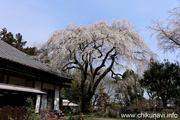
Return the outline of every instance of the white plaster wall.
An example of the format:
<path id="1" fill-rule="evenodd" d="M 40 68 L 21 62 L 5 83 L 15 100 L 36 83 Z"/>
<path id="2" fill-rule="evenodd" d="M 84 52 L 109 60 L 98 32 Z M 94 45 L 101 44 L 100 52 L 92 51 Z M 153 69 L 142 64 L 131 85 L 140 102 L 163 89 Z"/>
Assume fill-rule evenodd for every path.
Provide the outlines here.
<path id="1" fill-rule="evenodd" d="M 40 97 L 42 96 L 38 95 L 37 96 L 36 100 L 35 113 L 39 113 L 40 105 Z M 39 90 L 41 90 L 41 82 L 39 82 L 35 81 L 35 88 Z"/>
<path id="2" fill-rule="evenodd" d="M 54 105 L 54 110 L 59 110 L 59 98 L 60 100 L 59 95 L 59 86 L 55 86 L 55 92 Z"/>
<path id="3" fill-rule="evenodd" d="M 18 85 L 25 86 L 26 84 L 26 80 L 24 79 L 12 76 L 10 76 L 9 79 L 9 84 Z"/>
<path id="4" fill-rule="evenodd" d="M 52 90 L 54 90 L 54 85 L 45 83 L 44 82 L 42 88 Z"/>

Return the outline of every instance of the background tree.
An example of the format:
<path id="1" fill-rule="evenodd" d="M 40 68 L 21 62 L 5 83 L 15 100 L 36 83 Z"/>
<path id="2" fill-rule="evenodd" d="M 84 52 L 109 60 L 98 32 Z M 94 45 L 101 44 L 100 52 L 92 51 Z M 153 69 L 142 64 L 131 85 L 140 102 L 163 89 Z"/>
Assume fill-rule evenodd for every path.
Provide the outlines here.
<path id="1" fill-rule="evenodd" d="M 0 33 L 0 39 L 9 44 L 12 46 L 15 44 L 15 40 L 13 34 L 11 32 L 7 33 L 7 29 L 5 28 L 4 27 Z"/>
<path id="2" fill-rule="evenodd" d="M 106 107 L 109 105 L 110 101 L 110 96 L 106 93 L 105 93 L 104 89 L 105 89 L 103 85 L 101 84 L 100 83 L 99 88 L 97 91 L 99 91 L 97 93 L 97 97 L 98 95 L 97 100 L 96 107 L 98 107 L 98 111 L 106 111 Z"/>
<path id="3" fill-rule="evenodd" d="M 134 102 L 127 108 L 133 111 L 139 112 L 143 112 L 149 110 L 150 106 L 149 108 L 148 100 L 147 100 L 144 98 L 138 100 L 138 105 L 136 100 L 132 101 Z"/>
<path id="4" fill-rule="evenodd" d="M 165 24 L 162 22 L 157 21 L 159 20 L 153 21 L 153 25 L 149 27 L 150 29 L 154 31 L 154 35 L 155 34 L 158 41 L 158 45 L 160 49 L 161 49 L 165 52 L 176 52 L 180 53 L 179 51 L 180 45 L 180 14 L 180 7 L 177 7 L 169 11 L 169 16 L 166 22 L 164 22 L 168 24 Z M 152 99 L 151 105 L 154 104 L 153 101 L 153 99 L 155 95 L 150 91 L 148 91 L 148 92 Z M 179 101 L 180 100 L 176 101 L 178 107 L 179 105 Z"/>
<path id="5" fill-rule="evenodd" d="M 118 82 L 117 80 L 117 84 L 115 88 L 116 96 L 115 96 L 117 100 L 124 108 L 125 109 L 127 109 L 133 104 L 134 107 L 132 108 L 135 108 L 134 104 L 135 106 L 136 104 L 136 108 L 137 110 L 139 105 L 138 105 L 140 100 L 143 99 L 143 95 L 144 91 L 139 82 L 140 78 L 138 74 L 137 74 L 132 70 L 127 70 L 123 73 L 121 81 L 120 79 Z"/>
<path id="6" fill-rule="evenodd" d="M 149 28 L 154 31 L 154 34 L 157 35 L 158 45 L 160 49 L 164 50 L 164 52 L 170 51 L 168 52 L 174 52 L 178 49 L 180 48 L 180 7 L 177 7 L 170 11 L 169 12 L 170 15 L 167 20 L 167 24 L 165 26 L 161 21 L 160 23 L 157 19 L 157 21 L 153 21 L 153 25 L 150 27 Z"/>
<path id="7" fill-rule="evenodd" d="M 27 41 L 23 41 L 22 36 L 20 33 L 16 34 L 16 35 L 15 39 L 13 35 L 11 32 L 7 32 L 7 29 L 5 28 L 4 27 L 0 33 L 0 40 L 1 40 L 16 48 L 21 51 L 29 55 L 37 55 L 37 48 L 35 47 L 28 47 L 24 48 L 25 44 L 26 46 Z"/>
<path id="8" fill-rule="evenodd" d="M 78 104 L 82 103 L 81 102 L 82 96 L 81 97 L 80 86 L 80 77 L 81 79 L 80 75 L 82 75 L 77 71 L 73 71 L 71 74 L 72 79 L 73 77 L 72 83 L 66 83 L 72 87 L 68 88 L 62 88 L 61 93 L 61 97 L 66 98 L 71 102 Z"/>
<path id="9" fill-rule="evenodd" d="M 119 20 L 114 20 L 112 24 L 109 24 L 105 21 L 96 22 L 92 25 L 82 24 L 84 25 L 77 26 L 70 24 L 66 29 L 62 30 L 55 31 L 46 44 L 42 48 L 43 52 L 38 56 L 41 61 L 46 61 L 46 59 L 50 59 L 50 66 L 55 69 L 66 71 L 71 71 L 76 69 L 80 71 L 81 75 L 81 84 L 80 84 L 82 99 L 81 104 L 81 108 L 82 112 L 87 112 L 88 107 L 92 98 L 96 91 L 97 87 L 99 84 L 107 74 L 111 74 L 111 78 L 117 79 L 119 74 L 115 74 L 120 72 L 120 70 L 125 69 L 129 66 L 133 65 L 134 67 L 137 66 L 144 65 L 140 68 L 144 68 L 144 66 L 153 55 L 154 55 L 145 43 L 144 41 L 138 33 L 133 31 L 132 25 L 126 20 L 123 21 Z"/>
<path id="10" fill-rule="evenodd" d="M 167 108 L 167 102 L 172 98 L 179 98 L 179 94 L 178 93 L 180 89 L 180 67 L 178 62 L 174 63 L 171 63 L 167 61 L 166 61 L 162 63 L 156 62 L 154 62 L 150 63 L 149 68 L 149 69 L 144 72 L 144 78 L 140 80 L 141 85 L 147 89 L 147 90 L 152 92 L 156 98 L 160 98 L 162 101 L 164 108 Z"/>

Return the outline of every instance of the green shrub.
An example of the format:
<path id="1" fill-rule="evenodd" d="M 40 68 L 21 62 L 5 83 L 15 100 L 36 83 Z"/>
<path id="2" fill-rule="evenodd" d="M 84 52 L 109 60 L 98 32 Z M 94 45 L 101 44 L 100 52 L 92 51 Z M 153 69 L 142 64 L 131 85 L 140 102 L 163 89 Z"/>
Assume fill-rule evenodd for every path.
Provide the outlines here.
<path id="1" fill-rule="evenodd" d="M 112 103 L 107 106 L 111 107 L 109 108 L 117 111 L 121 110 L 122 107 L 120 107 L 122 106 L 116 103 Z"/>
<path id="2" fill-rule="evenodd" d="M 72 115 L 70 111 L 66 110 L 67 111 L 64 111 L 65 116 L 71 116 Z"/>
<path id="3" fill-rule="evenodd" d="M 161 112 L 161 113 L 166 114 L 166 115 L 174 112 L 172 109 L 163 109 Z"/>
<path id="4" fill-rule="evenodd" d="M 84 120 L 84 117 L 80 116 L 75 116 L 77 117 L 69 117 L 68 120 L 81 120 L 83 118 Z"/>
<path id="5" fill-rule="evenodd" d="M 26 100 L 26 104 L 25 104 L 24 108 L 26 111 L 27 115 L 23 116 L 22 117 L 26 120 L 40 120 L 40 118 L 39 117 L 35 115 L 35 112 L 33 106 L 33 102 L 31 98 L 27 98 Z"/>
<path id="6" fill-rule="evenodd" d="M 116 118 L 117 116 L 117 112 L 113 110 L 110 110 L 108 116 L 108 117 L 112 118 Z"/>

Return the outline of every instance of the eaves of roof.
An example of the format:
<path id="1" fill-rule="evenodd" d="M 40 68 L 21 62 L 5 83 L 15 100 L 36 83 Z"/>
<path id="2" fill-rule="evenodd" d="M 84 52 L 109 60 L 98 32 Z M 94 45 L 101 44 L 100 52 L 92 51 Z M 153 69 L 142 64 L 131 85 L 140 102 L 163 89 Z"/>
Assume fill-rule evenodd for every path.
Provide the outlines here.
<path id="1" fill-rule="evenodd" d="M 63 78 L 72 80 L 70 79 L 73 79 L 71 77 L 66 75 L 62 73 L 58 73 L 52 70 L 50 67 L 46 66 L 38 61 L 35 60 L 30 56 L 22 52 L 6 43 L 1 40 L 0 41 L 0 58 L 6 60 L 11 61 L 16 63 L 21 64 L 28 67 L 39 70 L 50 73 L 50 74 Z"/>

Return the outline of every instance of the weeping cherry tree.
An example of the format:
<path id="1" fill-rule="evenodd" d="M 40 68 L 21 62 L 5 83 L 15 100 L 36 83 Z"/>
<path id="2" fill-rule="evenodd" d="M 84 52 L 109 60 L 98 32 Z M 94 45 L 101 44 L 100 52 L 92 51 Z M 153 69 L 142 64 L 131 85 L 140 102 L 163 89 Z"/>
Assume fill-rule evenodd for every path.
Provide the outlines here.
<path id="1" fill-rule="evenodd" d="M 55 31 L 47 42 L 42 48 L 43 52 L 39 56 L 40 61 L 49 61 L 49 64 L 51 67 L 60 71 L 68 72 L 76 70 L 80 71 L 81 75 L 79 76 L 80 82 L 80 89 L 82 98 L 81 99 L 81 111 L 84 113 L 88 112 L 88 109 L 92 98 L 95 93 L 97 88 L 99 84 L 108 73 L 112 78 L 117 79 L 121 76 L 120 71 L 131 67 L 135 68 L 136 67 L 143 69 L 147 64 L 150 58 L 154 55 L 148 47 L 138 32 L 135 32 L 132 25 L 126 20 L 120 21 L 122 20 L 114 20 L 110 25 L 106 21 L 102 20 L 103 21 L 96 22 L 92 24 L 84 24 L 77 26 L 70 23 L 67 28 L 63 30 L 59 30 Z"/>

